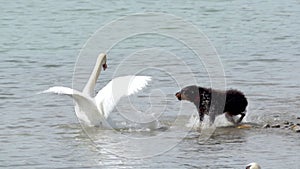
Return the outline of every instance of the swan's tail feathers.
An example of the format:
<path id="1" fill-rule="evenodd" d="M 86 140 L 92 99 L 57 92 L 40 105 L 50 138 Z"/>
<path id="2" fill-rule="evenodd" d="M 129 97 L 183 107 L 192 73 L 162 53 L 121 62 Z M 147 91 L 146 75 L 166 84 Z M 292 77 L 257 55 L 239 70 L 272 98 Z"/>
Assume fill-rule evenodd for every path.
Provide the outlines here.
<path id="1" fill-rule="evenodd" d="M 39 93 L 54 93 L 60 95 L 67 95 L 72 96 L 76 94 L 79 94 L 79 92 L 70 88 L 66 87 L 58 86 L 54 86 L 56 87 L 51 87 L 48 89 L 41 92 Z"/>
<path id="2" fill-rule="evenodd" d="M 102 108 L 105 118 L 107 118 L 109 114 L 114 108 L 117 104 L 120 99 L 124 96 L 128 96 L 136 93 L 141 90 L 148 85 L 148 82 L 150 82 L 152 78 L 149 76 L 124 76 L 122 77 L 118 77 L 110 81 L 103 89 L 99 91 L 95 98 L 96 104 Z"/>

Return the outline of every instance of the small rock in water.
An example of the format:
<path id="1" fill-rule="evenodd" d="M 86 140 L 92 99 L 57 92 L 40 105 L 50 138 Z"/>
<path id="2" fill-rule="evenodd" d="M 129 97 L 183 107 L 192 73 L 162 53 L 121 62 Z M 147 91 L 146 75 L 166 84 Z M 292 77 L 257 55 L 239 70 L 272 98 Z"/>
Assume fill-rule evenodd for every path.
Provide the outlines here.
<path id="1" fill-rule="evenodd" d="M 298 125 L 294 125 L 290 128 L 295 132 L 300 132 L 300 126 Z"/>
<path id="2" fill-rule="evenodd" d="M 265 128 L 270 128 L 270 124 L 266 124 L 262 127 Z"/>
<path id="3" fill-rule="evenodd" d="M 286 121 L 283 123 L 284 125 L 289 127 L 294 125 L 294 123 L 292 122 Z"/>
<path id="4" fill-rule="evenodd" d="M 237 126 L 237 128 L 242 129 L 248 129 L 252 127 L 253 126 L 249 125 L 244 124 L 242 125 Z"/>
<path id="5" fill-rule="evenodd" d="M 274 124 L 276 125 L 272 125 L 271 128 L 280 128 L 280 124 Z"/>

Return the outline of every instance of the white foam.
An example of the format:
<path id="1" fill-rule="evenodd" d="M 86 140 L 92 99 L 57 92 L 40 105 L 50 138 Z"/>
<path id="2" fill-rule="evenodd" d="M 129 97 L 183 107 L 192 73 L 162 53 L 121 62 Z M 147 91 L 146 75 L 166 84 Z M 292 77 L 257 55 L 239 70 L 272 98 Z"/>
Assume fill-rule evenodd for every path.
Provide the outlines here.
<path id="1" fill-rule="evenodd" d="M 205 115 L 203 121 L 200 127 L 200 122 L 198 114 L 194 114 L 190 117 L 189 121 L 186 125 L 186 127 L 191 128 L 196 128 L 194 129 L 201 127 L 201 129 L 208 128 L 210 128 L 209 116 Z M 213 125 L 216 127 L 224 127 L 230 126 L 234 125 L 225 118 L 225 114 L 223 114 L 218 116 L 217 116 L 215 120 Z M 239 117 L 235 117 L 233 118 L 237 118 Z"/>

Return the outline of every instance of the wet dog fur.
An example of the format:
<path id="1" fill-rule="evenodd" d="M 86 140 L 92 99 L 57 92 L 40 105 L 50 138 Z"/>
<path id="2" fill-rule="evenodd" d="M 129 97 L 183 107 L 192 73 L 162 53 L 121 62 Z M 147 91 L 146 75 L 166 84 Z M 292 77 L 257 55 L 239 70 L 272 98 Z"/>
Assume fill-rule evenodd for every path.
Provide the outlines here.
<path id="1" fill-rule="evenodd" d="M 199 116 L 200 122 L 202 122 L 205 114 L 209 116 L 210 124 L 213 124 L 216 116 L 225 113 L 226 119 L 236 125 L 240 123 L 243 119 L 245 115 L 246 109 L 248 103 L 246 98 L 244 94 L 240 91 L 231 89 L 226 91 L 214 90 L 210 88 L 206 88 L 193 85 L 185 87 L 180 91 L 175 94 L 178 100 L 186 100 L 192 102 L 196 106 Z M 241 115 L 237 121 L 232 117 L 237 115 Z"/>

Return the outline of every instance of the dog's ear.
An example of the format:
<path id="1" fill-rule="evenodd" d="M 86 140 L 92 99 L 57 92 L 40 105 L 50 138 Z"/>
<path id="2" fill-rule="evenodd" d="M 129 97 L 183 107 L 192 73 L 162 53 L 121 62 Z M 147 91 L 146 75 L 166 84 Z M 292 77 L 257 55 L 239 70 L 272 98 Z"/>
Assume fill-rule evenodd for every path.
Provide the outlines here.
<path id="1" fill-rule="evenodd" d="M 200 95 L 202 93 L 211 93 L 211 89 L 210 88 L 198 87 Z"/>
<path id="2" fill-rule="evenodd" d="M 198 87 L 199 91 L 199 93 L 204 93 L 202 92 L 206 91 L 206 89 L 202 87 Z"/>

